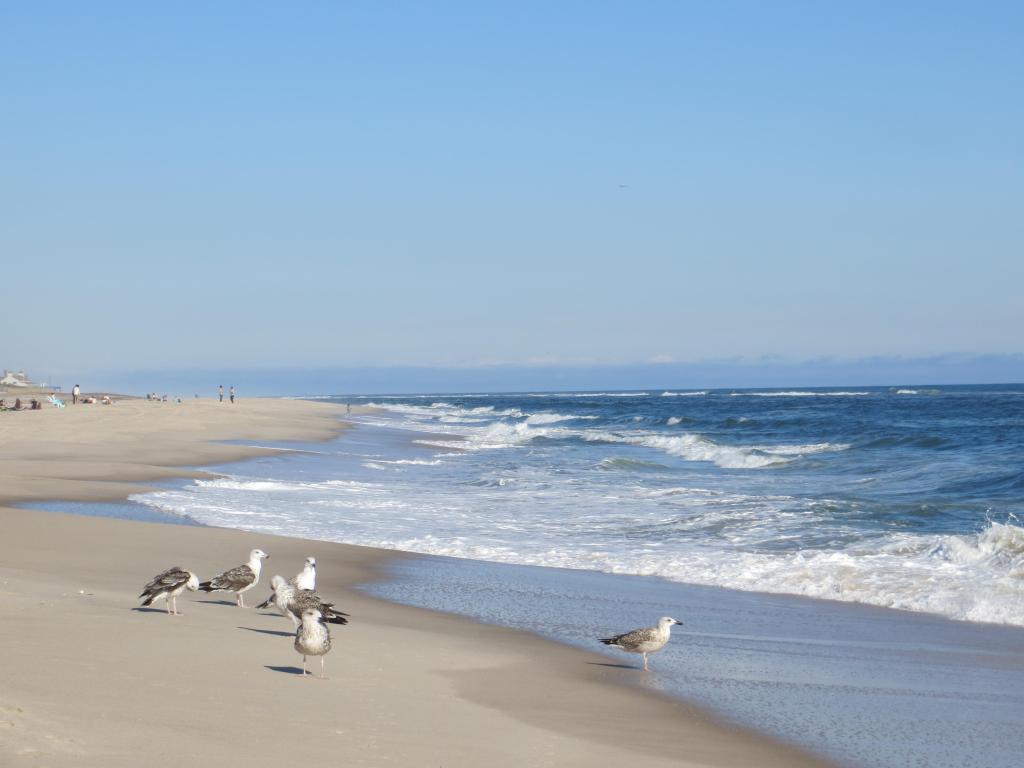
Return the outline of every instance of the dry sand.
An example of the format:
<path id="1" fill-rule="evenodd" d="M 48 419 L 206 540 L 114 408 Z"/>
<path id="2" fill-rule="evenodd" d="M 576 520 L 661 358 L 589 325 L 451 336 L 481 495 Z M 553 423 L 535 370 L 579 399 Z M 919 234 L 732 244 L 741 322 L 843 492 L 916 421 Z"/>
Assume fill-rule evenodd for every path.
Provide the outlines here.
<path id="1" fill-rule="evenodd" d="M 563 646 L 526 634 L 369 598 L 352 587 L 371 578 L 393 552 L 222 529 L 167 525 L 0 508 L 0 765 L 73 766 L 267 766 L 312 759 L 331 766 L 611 766 L 626 761 L 647 766 L 805 766 L 825 764 L 783 744 L 717 722 L 703 711 L 641 688 L 642 673 L 608 664 L 608 658 Z M 184 472 L 177 468 L 255 456 L 264 449 L 208 442 L 229 439 L 328 439 L 340 431 L 339 409 L 319 403 L 249 399 L 232 405 L 206 401 L 160 404 L 143 401 L 0 415 L 0 504 L 43 499 L 117 499 L 140 489 L 139 484 Z M 295 575 L 306 555 L 317 556 L 321 592 L 353 615 L 350 626 L 332 627 L 335 648 L 327 658 L 328 679 L 301 678 L 289 621 L 277 615 L 234 607 L 232 595 L 187 593 L 177 601 L 185 616 L 167 617 L 161 605 L 139 610 L 136 596 L 147 579 L 170 565 L 183 565 L 206 578 L 243 561 L 255 545 L 270 553 L 260 585 L 246 595 L 250 605 L 266 597 L 270 574 Z"/>

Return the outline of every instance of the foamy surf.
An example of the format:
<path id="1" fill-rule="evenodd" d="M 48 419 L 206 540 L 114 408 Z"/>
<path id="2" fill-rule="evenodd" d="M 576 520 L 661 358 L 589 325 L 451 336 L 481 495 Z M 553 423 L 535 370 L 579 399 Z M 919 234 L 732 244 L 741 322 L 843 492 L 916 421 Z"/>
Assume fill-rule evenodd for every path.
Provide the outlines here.
<path id="1" fill-rule="evenodd" d="M 750 591 L 792 594 L 938 614 L 960 620 L 1024 626 L 1024 528 L 1012 523 L 989 522 L 979 533 L 959 535 L 916 535 L 899 533 L 862 540 L 840 549 L 802 549 L 786 552 L 765 551 L 755 546 L 800 529 L 799 519 L 814 519 L 814 510 L 806 506 L 798 517 L 788 517 L 787 509 L 801 510 L 801 500 L 786 496 L 750 496 L 706 488 L 683 486 L 650 490 L 634 489 L 630 505 L 641 517 L 623 526 L 617 503 L 571 520 L 548 519 L 543 508 L 513 513 L 477 504 L 459 504 L 457 495 L 428 496 L 416 503 L 402 498 L 386 485 L 361 482 L 275 482 L 227 477 L 216 481 L 199 480 L 181 489 L 134 496 L 131 500 L 206 523 L 421 553 L 498 562 L 660 577 L 674 581 Z M 665 511 L 674 510 L 672 546 L 635 537 L 649 525 L 665 519 Z M 517 478 L 496 476 L 471 483 L 482 493 L 507 494 Z M 683 535 L 718 529 L 723 534 L 718 542 Z M 642 495 L 650 507 L 641 512 Z"/>

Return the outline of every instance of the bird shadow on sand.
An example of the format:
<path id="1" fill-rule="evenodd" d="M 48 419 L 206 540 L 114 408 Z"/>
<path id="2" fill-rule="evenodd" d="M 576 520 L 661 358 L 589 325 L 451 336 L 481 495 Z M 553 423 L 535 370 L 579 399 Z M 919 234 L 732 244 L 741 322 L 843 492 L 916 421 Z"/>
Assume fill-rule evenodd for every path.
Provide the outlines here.
<path id="1" fill-rule="evenodd" d="M 304 671 L 300 668 L 295 666 L 279 666 L 265 665 L 265 668 L 271 671 L 287 674 L 297 675 L 302 676 Z"/>
<path id="2" fill-rule="evenodd" d="M 235 602 L 224 600 L 198 600 L 194 602 L 205 604 L 234 606 L 237 604 Z"/>
<path id="3" fill-rule="evenodd" d="M 587 662 L 588 665 L 600 666 L 605 667 L 619 669 L 637 670 L 642 669 L 642 667 L 633 665 L 608 662 Z"/>
<path id="4" fill-rule="evenodd" d="M 237 628 L 258 633 L 275 636 L 288 637 L 294 637 L 295 633 L 293 632 L 278 631 L 239 626 Z"/>
<path id="5" fill-rule="evenodd" d="M 158 608 L 142 607 L 134 607 L 130 609 L 135 612 L 150 613 L 167 613 L 165 609 Z"/>

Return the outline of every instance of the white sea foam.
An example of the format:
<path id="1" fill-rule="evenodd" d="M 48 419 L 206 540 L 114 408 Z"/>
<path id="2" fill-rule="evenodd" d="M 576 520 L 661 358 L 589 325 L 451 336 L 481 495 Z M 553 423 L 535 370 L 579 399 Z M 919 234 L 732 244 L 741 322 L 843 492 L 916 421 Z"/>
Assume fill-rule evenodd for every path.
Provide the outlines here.
<path id="1" fill-rule="evenodd" d="M 914 395 L 919 394 L 918 390 L 910 389 L 898 389 L 896 392 L 897 395 Z"/>
<path id="2" fill-rule="evenodd" d="M 439 459 L 426 460 L 422 459 L 399 459 L 397 460 L 379 460 L 378 463 L 390 465 L 409 465 L 432 466 L 440 465 L 443 462 Z"/>
<path id="3" fill-rule="evenodd" d="M 623 398 L 638 397 L 647 397 L 651 394 L 647 392 L 594 392 L 590 393 L 576 392 L 565 392 L 561 393 L 527 393 L 525 397 L 546 398 L 551 398 L 555 397 L 564 398 L 583 398 L 606 397 L 619 397 Z"/>
<path id="4" fill-rule="evenodd" d="M 676 397 L 699 396 L 703 396 L 708 394 L 707 391 L 684 391 L 680 392 L 670 391 L 665 391 L 661 393 L 661 397 Z"/>
<path id="5" fill-rule="evenodd" d="M 729 396 L 738 397 L 839 397 L 867 396 L 872 393 L 864 391 L 832 391 L 824 392 L 797 390 L 795 391 L 748 392 L 732 392 Z"/>
<path id="6" fill-rule="evenodd" d="M 419 417 L 407 426 L 444 432 L 452 430 L 464 440 L 457 442 L 435 438 L 415 440 L 418 444 L 449 450 L 475 451 L 513 448 L 525 445 L 538 438 L 561 439 L 575 438 L 589 442 L 619 443 L 655 449 L 684 460 L 710 462 L 727 469 L 757 469 L 781 465 L 804 455 L 847 450 L 849 444 L 819 443 L 804 445 L 780 445 L 736 446 L 720 444 L 699 434 L 688 433 L 669 435 L 639 429 L 616 432 L 601 429 L 554 426 L 569 421 L 595 419 L 593 416 L 541 412 L 532 414 L 521 420 L 504 419 L 479 424 L 467 423 L 453 424 L 443 419 L 451 413 L 434 404 L 428 408 L 406 405 L 385 407 L 401 414 Z M 667 426 L 676 426 L 684 420 L 680 417 L 668 417 Z M 632 416 L 632 422 L 642 422 L 642 416 Z"/>
<path id="7" fill-rule="evenodd" d="M 847 450 L 852 446 L 850 444 L 825 442 L 821 443 L 798 445 L 786 445 L 752 446 L 751 449 L 778 456 L 798 456 L 829 452 L 835 452 Z"/>
<path id="8" fill-rule="evenodd" d="M 386 470 L 390 468 L 396 469 L 402 466 L 437 466 L 443 463 L 440 459 L 427 460 L 413 459 L 392 460 L 374 459 L 376 460 L 366 461 L 361 465 L 367 468 L 377 470 Z"/>
<path id="9" fill-rule="evenodd" d="M 185 487 L 134 496 L 133 500 L 210 524 L 236 526 L 251 530 L 495 561 L 657 576 L 671 580 L 755 591 L 787 593 L 935 613 L 957 619 L 1024 625 L 1024 528 L 1014 523 L 991 522 L 975 534 L 949 535 L 891 532 L 867 538 L 839 527 L 828 507 L 837 502 L 780 495 L 751 495 L 725 489 L 683 485 L 655 488 L 618 480 L 582 505 L 575 500 L 582 487 L 570 481 L 562 487 L 533 486 L 531 476 L 495 470 L 456 490 L 443 483 L 433 489 L 420 483 L 405 490 L 391 482 L 381 483 L 339 479 L 313 482 L 274 480 L 238 476 L 196 480 Z M 660 445 L 661 450 L 724 465 L 757 466 L 759 462 L 843 448 L 830 443 L 739 448 L 715 444 L 693 433 Z M 844 546 L 777 549 L 777 542 L 805 536 L 827 524 L 830 539 L 852 541 Z M 375 459 L 378 467 L 423 463 L 416 459 Z M 623 442 L 621 434 L 605 433 L 605 440 Z M 654 539 L 642 534 L 648 529 L 660 532 Z"/>
<path id="10" fill-rule="evenodd" d="M 374 540 L 372 545 L 457 557 L 553 567 L 599 570 L 615 573 L 656 576 L 676 581 L 751 591 L 792 594 L 944 615 L 953 619 L 1024 626 L 1024 528 L 993 523 L 981 533 L 968 536 L 900 536 L 840 551 L 813 550 L 782 554 L 733 551 L 697 546 L 674 552 L 663 547 L 625 552 L 590 549 L 522 548 L 505 543 L 430 536 Z"/>
<path id="11" fill-rule="evenodd" d="M 529 425 L 541 425 L 573 420 L 594 420 L 599 417 L 588 415 L 568 415 L 556 413 L 547 413 L 543 412 L 529 415 L 526 420 Z"/>
<path id="12" fill-rule="evenodd" d="M 752 446 L 736 446 L 719 444 L 699 434 L 689 433 L 671 436 L 653 433 L 612 432 L 599 430 L 578 433 L 585 440 L 596 442 L 621 443 L 653 448 L 686 460 L 711 462 L 723 468 L 738 469 L 754 469 L 787 463 L 795 457 L 810 454 L 845 450 L 849 448 L 848 444 L 823 443 L 804 445 Z"/>

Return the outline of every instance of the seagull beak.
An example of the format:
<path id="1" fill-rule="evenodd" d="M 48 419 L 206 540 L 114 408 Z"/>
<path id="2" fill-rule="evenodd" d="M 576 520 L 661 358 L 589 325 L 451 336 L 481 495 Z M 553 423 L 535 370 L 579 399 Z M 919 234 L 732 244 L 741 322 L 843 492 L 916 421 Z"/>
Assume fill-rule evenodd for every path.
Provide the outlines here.
<path id="1" fill-rule="evenodd" d="M 679 625 L 683 625 L 683 622 L 678 620 L 675 620 L 675 624 Z"/>

